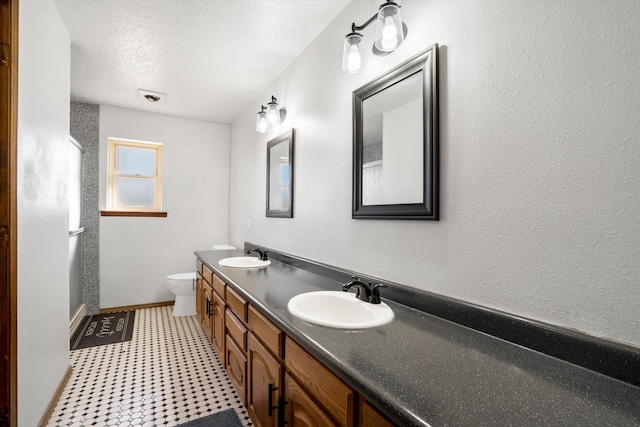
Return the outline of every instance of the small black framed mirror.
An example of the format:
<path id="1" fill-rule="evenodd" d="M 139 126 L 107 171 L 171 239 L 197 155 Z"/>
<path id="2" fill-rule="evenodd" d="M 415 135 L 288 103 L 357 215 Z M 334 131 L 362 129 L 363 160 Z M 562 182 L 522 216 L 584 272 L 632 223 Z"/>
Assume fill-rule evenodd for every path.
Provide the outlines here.
<path id="1" fill-rule="evenodd" d="M 271 140 L 267 144 L 266 187 L 266 217 L 293 218 L 293 188 L 294 148 L 294 132 L 293 128 L 288 131 Z"/>
<path id="2" fill-rule="evenodd" d="M 357 219 L 394 219 L 439 220 L 438 99 L 438 45 L 436 44 L 353 92 L 353 193 L 352 218 Z"/>

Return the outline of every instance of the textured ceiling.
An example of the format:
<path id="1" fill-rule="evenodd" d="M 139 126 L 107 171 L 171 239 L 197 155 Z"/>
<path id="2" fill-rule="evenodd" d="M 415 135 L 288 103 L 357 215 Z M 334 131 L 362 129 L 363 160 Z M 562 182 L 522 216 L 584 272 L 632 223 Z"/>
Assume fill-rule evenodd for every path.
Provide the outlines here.
<path id="1" fill-rule="evenodd" d="M 122 107 L 220 123 L 230 123 L 242 108 L 259 96 L 285 67 L 319 34 L 350 0 L 54 0 L 71 39 L 71 97 L 73 101 Z M 138 96 L 138 89 L 166 93 L 166 100 L 153 104 Z M 340 49 L 342 41 L 337 39 L 336 49 Z"/>

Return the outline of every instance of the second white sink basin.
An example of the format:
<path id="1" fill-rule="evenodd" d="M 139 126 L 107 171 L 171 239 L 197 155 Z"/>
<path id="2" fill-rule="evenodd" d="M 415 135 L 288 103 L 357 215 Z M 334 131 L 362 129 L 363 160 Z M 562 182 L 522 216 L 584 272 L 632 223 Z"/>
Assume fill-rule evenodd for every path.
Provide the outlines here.
<path id="1" fill-rule="evenodd" d="M 226 258 L 222 259 L 218 262 L 220 266 L 235 268 L 242 268 L 246 269 L 257 268 L 262 268 L 267 266 L 271 264 L 270 260 L 263 261 L 256 257 L 246 257 L 242 256 L 240 257 L 236 257 Z"/>
<path id="2" fill-rule="evenodd" d="M 290 312 L 304 321 L 324 326 L 342 329 L 361 329 L 379 326 L 391 322 L 394 318 L 394 314 L 390 307 L 384 303 L 373 304 L 359 300 L 354 293 L 349 293 L 337 291 L 318 291 L 300 294 L 290 300 L 287 307 Z"/>

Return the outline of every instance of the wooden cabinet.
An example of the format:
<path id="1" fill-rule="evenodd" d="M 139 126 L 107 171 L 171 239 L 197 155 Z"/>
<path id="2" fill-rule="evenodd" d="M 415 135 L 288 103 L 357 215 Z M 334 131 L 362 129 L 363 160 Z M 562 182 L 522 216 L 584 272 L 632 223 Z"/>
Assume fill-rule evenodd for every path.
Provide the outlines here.
<path id="1" fill-rule="evenodd" d="M 257 427 L 278 427 L 284 425 L 288 427 L 390 427 L 394 425 L 352 389 L 283 332 L 270 320 L 204 264 L 198 263 L 200 273 L 198 277 L 196 299 L 198 317 L 239 396 L 247 408 L 252 421 Z"/>
<path id="2" fill-rule="evenodd" d="M 312 399 L 321 404 L 326 413 L 340 426 L 353 426 L 355 422 L 355 392 L 348 386 L 301 347 L 294 341 L 286 336 L 285 353 L 285 363 L 287 370 Z"/>
<path id="3" fill-rule="evenodd" d="M 230 287 L 226 287 L 226 302 L 228 307 L 242 322 L 246 324 L 247 320 L 247 315 L 248 305 L 247 301 L 243 298 L 236 292 Z"/>
<path id="4" fill-rule="evenodd" d="M 226 340 L 225 336 L 226 332 L 225 322 L 226 304 L 223 298 L 215 291 L 213 293 L 213 331 L 212 344 L 223 366 L 225 366 L 226 360 L 226 353 L 225 349 L 226 345 Z"/>
<path id="5" fill-rule="evenodd" d="M 276 358 L 281 360 L 284 356 L 284 333 L 253 306 L 249 305 L 248 314 L 248 325 L 249 329 L 260 341 Z"/>
<path id="6" fill-rule="evenodd" d="M 394 424 L 388 420 L 385 416 L 380 413 L 365 400 L 361 397 L 360 408 L 360 414 L 358 426 L 361 427 L 393 427 Z"/>
<path id="7" fill-rule="evenodd" d="M 247 360 L 244 353 L 233 340 L 230 335 L 226 335 L 226 362 L 225 366 L 229 375 L 229 377 L 244 404 L 246 405 L 247 369 Z"/>
<path id="8" fill-rule="evenodd" d="M 203 279 L 201 275 L 202 274 L 198 274 L 196 281 L 196 314 L 198 319 L 202 322 L 203 295 Z"/>
<path id="9" fill-rule="evenodd" d="M 205 280 L 203 280 L 203 290 L 202 294 L 203 302 L 202 325 L 209 339 L 212 340 L 213 336 L 213 290 L 210 284 Z"/>
<path id="10" fill-rule="evenodd" d="M 253 334 L 249 334 L 248 339 L 248 362 L 249 368 L 248 381 L 247 407 L 253 423 L 259 427 L 277 427 L 279 424 L 279 408 L 281 404 L 282 388 L 281 384 L 283 371 L 282 366 L 276 358 L 255 338 Z"/>
<path id="11" fill-rule="evenodd" d="M 287 374 L 285 374 L 285 391 L 284 420 L 288 427 L 335 427 L 336 425 L 326 414 L 324 410 L 314 402 L 314 400 Z"/>

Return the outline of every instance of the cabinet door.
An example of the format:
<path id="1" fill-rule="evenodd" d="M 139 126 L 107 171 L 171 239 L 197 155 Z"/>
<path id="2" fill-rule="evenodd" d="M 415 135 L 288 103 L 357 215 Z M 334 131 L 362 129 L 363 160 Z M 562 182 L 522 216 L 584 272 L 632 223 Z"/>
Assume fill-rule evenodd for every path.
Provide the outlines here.
<path id="1" fill-rule="evenodd" d="M 212 328 L 213 324 L 213 293 L 212 289 L 209 284 L 205 281 L 203 281 L 204 310 L 202 323 L 209 340 L 213 341 L 213 332 Z"/>
<path id="2" fill-rule="evenodd" d="M 335 427 L 336 425 L 326 414 L 326 412 L 320 408 L 288 374 L 285 374 L 285 400 L 286 404 L 284 406 L 285 422 L 288 427 Z"/>
<path id="3" fill-rule="evenodd" d="M 197 317 L 201 323 L 202 321 L 202 316 L 203 310 L 202 312 L 203 302 L 203 288 L 202 284 L 203 280 L 202 277 L 198 276 L 196 282 L 196 305 Z"/>
<path id="4" fill-rule="evenodd" d="M 213 337 L 212 342 L 214 347 L 223 366 L 226 364 L 225 337 L 226 326 L 225 325 L 225 317 L 226 305 L 223 299 L 215 292 L 213 292 Z"/>
<path id="5" fill-rule="evenodd" d="M 278 404 L 281 391 L 282 366 L 278 362 L 256 339 L 252 334 L 248 334 L 248 347 L 249 381 L 248 386 L 247 407 L 253 423 L 259 427 L 274 427 L 278 426 Z"/>
<path id="6" fill-rule="evenodd" d="M 226 337 L 226 369 L 229 375 L 229 377 L 242 401 L 246 405 L 247 365 L 247 360 L 243 352 L 237 346 L 228 334 Z"/>

